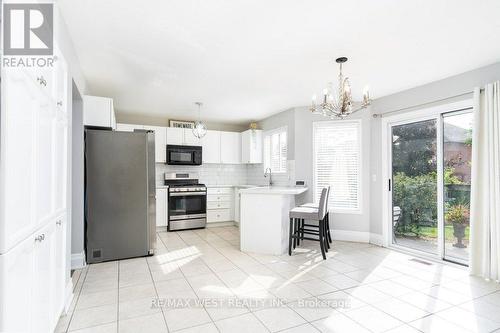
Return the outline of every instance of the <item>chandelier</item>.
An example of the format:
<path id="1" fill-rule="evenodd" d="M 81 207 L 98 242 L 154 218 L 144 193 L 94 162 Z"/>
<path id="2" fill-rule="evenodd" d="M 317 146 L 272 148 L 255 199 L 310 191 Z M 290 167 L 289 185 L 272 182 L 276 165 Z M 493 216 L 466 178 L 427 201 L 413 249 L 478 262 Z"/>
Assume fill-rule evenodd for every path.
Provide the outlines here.
<path id="1" fill-rule="evenodd" d="M 351 114 L 365 108 L 370 105 L 371 102 L 368 89 L 365 88 L 363 95 L 363 100 L 357 108 L 354 108 L 352 99 L 350 83 L 348 77 L 344 77 L 342 71 L 342 66 L 348 59 L 345 57 L 336 58 L 336 61 L 340 67 L 338 82 L 338 91 L 336 95 L 334 95 L 332 84 L 331 81 L 323 91 L 323 97 L 319 105 L 316 101 L 316 95 L 313 96 L 310 111 L 315 114 L 320 114 L 327 117 L 344 119 Z"/>
<path id="2" fill-rule="evenodd" d="M 194 103 L 198 106 L 198 120 L 196 121 L 192 130 L 194 136 L 200 139 L 206 135 L 207 129 L 206 125 L 201 121 L 201 108 L 202 104 L 203 103 L 199 102 Z"/>

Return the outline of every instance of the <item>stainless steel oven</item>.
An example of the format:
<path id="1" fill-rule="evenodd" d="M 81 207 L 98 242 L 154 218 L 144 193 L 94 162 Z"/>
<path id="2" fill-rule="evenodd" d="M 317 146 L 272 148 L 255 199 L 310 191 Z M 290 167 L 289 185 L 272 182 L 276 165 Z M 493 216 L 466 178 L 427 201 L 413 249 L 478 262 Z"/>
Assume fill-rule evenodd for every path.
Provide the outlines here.
<path id="1" fill-rule="evenodd" d="M 202 184 L 198 184 L 198 179 L 194 178 L 197 174 L 186 174 L 175 173 L 171 174 L 165 174 L 165 184 L 169 186 L 168 193 L 168 231 L 198 228 L 202 228 L 206 226 L 206 210 L 207 200 L 206 187 Z"/>
<path id="2" fill-rule="evenodd" d="M 202 146 L 194 146 L 172 145 L 167 145 L 166 152 L 168 165 L 202 165 Z"/>

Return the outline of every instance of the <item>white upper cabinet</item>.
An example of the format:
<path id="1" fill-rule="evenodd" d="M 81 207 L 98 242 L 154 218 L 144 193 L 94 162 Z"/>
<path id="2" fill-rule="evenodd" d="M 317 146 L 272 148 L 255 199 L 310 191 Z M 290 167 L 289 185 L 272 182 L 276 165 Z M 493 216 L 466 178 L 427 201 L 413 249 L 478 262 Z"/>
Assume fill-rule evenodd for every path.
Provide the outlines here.
<path id="1" fill-rule="evenodd" d="M 136 129 L 140 129 L 153 131 L 155 136 L 155 163 L 166 163 L 166 127 L 157 126 L 143 125 L 131 124 L 117 123 L 116 127 L 116 131 L 132 132 Z"/>
<path id="2" fill-rule="evenodd" d="M 199 139 L 195 137 L 193 133 L 192 134 L 192 129 L 187 129 L 171 127 L 166 127 L 166 141 L 168 145 L 187 145 L 200 146 L 201 144 Z"/>
<path id="3" fill-rule="evenodd" d="M 246 164 L 259 163 L 263 163 L 262 144 L 262 130 L 248 130 L 241 133 L 241 147 L 242 163 Z"/>
<path id="4" fill-rule="evenodd" d="M 167 144 L 172 145 L 183 145 L 184 143 L 184 129 L 182 128 L 167 127 L 166 129 L 167 137 Z"/>
<path id="5" fill-rule="evenodd" d="M 117 123 L 116 127 L 116 131 L 131 132 L 132 132 L 136 129 L 142 129 L 145 127 L 142 125 L 127 124 L 121 123 Z"/>
<path id="6" fill-rule="evenodd" d="M 166 163 L 166 127 L 152 126 L 145 125 L 144 128 L 145 129 L 153 131 L 155 135 L 155 159 L 156 163 Z"/>
<path id="7" fill-rule="evenodd" d="M 195 136 L 192 129 L 184 129 L 184 144 L 186 145 L 201 146 L 200 139 Z"/>
<path id="8" fill-rule="evenodd" d="M 208 130 L 205 136 L 201 139 L 202 149 L 202 157 L 203 163 L 221 163 L 221 136 L 219 131 Z"/>
<path id="9" fill-rule="evenodd" d="M 84 115 L 83 119 L 84 125 L 114 128 L 116 127 L 116 121 L 114 112 L 113 101 L 111 98 L 94 96 L 84 95 L 83 98 L 83 111 Z"/>
<path id="10" fill-rule="evenodd" d="M 241 137 L 240 133 L 234 132 L 220 132 L 220 139 L 221 143 L 220 147 L 221 163 L 226 164 L 241 164 Z"/>

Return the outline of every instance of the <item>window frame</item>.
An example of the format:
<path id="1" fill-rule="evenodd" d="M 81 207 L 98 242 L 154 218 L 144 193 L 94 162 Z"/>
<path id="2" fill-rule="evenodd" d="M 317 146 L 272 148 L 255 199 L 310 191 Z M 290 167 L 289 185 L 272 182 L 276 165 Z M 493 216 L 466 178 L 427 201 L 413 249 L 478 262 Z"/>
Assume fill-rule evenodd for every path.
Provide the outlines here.
<path id="1" fill-rule="evenodd" d="M 357 180 L 358 184 L 357 193 L 357 197 L 358 207 L 354 209 L 334 208 L 329 205 L 329 210 L 331 213 L 346 214 L 354 214 L 359 215 L 363 214 L 363 198 L 362 194 L 363 180 L 363 159 L 362 155 L 363 145 L 363 137 L 362 133 L 363 123 L 362 119 L 351 119 L 347 120 L 339 120 L 317 121 L 313 122 L 312 136 L 313 156 L 312 160 L 313 168 L 313 182 L 312 186 L 313 192 L 313 198 L 315 202 L 319 202 L 319 198 L 317 192 L 317 180 L 316 157 L 317 148 L 316 137 L 317 128 L 321 125 L 331 125 L 344 123 L 350 123 L 355 124 L 358 130 L 358 171 Z"/>
<path id="2" fill-rule="evenodd" d="M 277 128 L 269 130 L 263 132 L 263 166 L 264 172 L 267 168 L 271 168 L 271 174 L 286 174 L 288 171 L 288 151 L 289 147 L 288 142 L 288 126 L 282 126 Z M 272 143 L 270 140 L 270 151 L 269 151 L 271 156 L 266 157 L 266 139 L 268 136 L 271 141 L 274 134 L 284 133 L 286 134 L 286 149 L 285 166 L 285 170 L 281 171 L 277 171 L 273 170 L 271 166 L 265 164 L 268 159 L 271 164 L 272 148 Z"/>

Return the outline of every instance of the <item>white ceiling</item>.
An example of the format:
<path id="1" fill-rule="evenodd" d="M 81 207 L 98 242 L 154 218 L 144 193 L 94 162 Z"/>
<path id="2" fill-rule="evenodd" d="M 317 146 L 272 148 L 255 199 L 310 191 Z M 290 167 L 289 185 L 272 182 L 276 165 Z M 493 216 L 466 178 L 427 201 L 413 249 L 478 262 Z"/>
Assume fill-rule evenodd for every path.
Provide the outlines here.
<path id="1" fill-rule="evenodd" d="M 467 1 L 459 0 L 362 0 L 352 1 L 314 0 L 153 0 L 58 0 L 92 94 L 113 97 L 118 112 L 183 119 L 196 118 L 195 101 L 203 101 L 202 119 L 231 123 L 242 123 L 260 119 L 293 106 L 308 105 L 313 92 L 320 94 L 326 81 L 335 81 L 339 71 L 333 59 L 340 56 L 350 57 L 344 71 L 350 78 L 355 97 L 359 98 L 365 85 L 370 85 L 372 97 L 376 98 L 500 61 L 500 0 Z"/>

